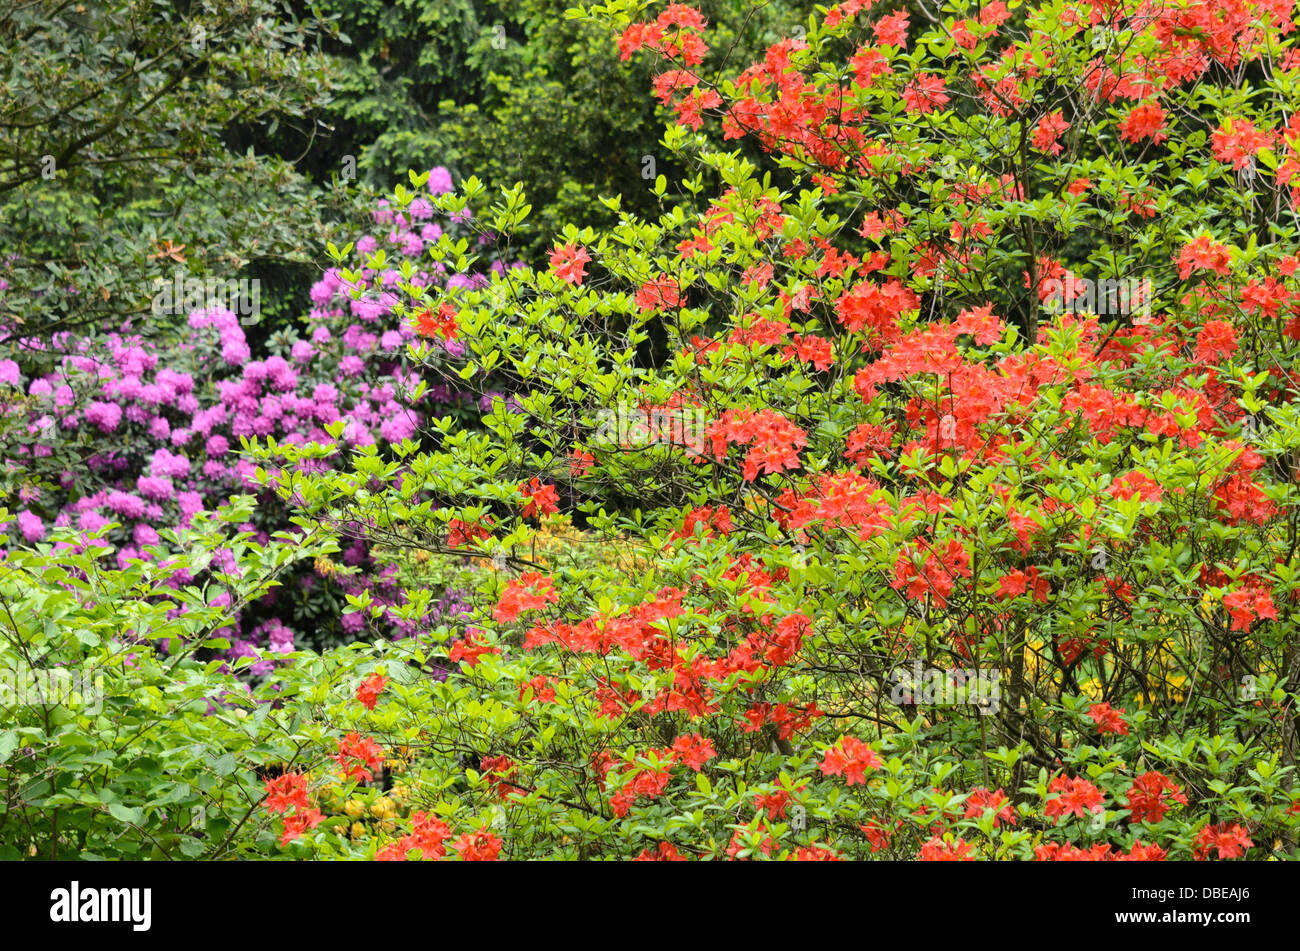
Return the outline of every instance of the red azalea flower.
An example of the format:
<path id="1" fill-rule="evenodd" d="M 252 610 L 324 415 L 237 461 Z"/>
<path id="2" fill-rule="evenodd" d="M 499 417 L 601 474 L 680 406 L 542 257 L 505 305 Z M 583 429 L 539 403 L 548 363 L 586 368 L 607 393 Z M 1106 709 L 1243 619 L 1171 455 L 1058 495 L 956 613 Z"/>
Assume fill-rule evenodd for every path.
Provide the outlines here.
<path id="1" fill-rule="evenodd" d="M 1193 855 L 1196 860 L 1206 860 L 1211 849 L 1217 850 L 1219 860 L 1242 857 L 1254 845 L 1246 830 L 1240 825 L 1223 823 L 1216 825 L 1210 825 L 1200 830 L 1194 842 Z"/>
<path id="2" fill-rule="evenodd" d="M 558 494 L 554 485 L 549 484 L 543 485 L 538 478 L 534 478 L 519 487 L 526 500 L 522 513 L 523 518 L 553 514 L 558 513 Z"/>
<path id="3" fill-rule="evenodd" d="M 289 842 L 301 836 L 304 832 L 314 828 L 324 821 L 325 816 L 317 810 L 313 809 L 300 810 L 293 815 L 284 817 L 281 841 L 281 848 L 285 847 Z"/>
<path id="4" fill-rule="evenodd" d="M 415 330 L 421 335 L 430 338 L 440 336 L 445 340 L 455 339 L 458 331 L 456 319 L 456 309 L 448 302 L 444 302 L 438 306 L 437 314 L 427 309 L 416 316 Z"/>
<path id="5" fill-rule="evenodd" d="M 497 861 L 503 843 L 497 836 L 486 830 L 480 830 L 472 833 L 465 833 L 454 843 L 452 847 L 464 861 Z"/>
<path id="6" fill-rule="evenodd" d="M 266 808 L 273 813 L 283 813 L 294 807 L 306 811 L 309 807 L 307 792 L 307 778 L 304 774 L 286 773 L 278 777 L 270 778 L 265 781 L 265 788 L 267 793 Z"/>
<path id="7" fill-rule="evenodd" d="M 382 764 L 383 758 L 382 750 L 372 739 L 360 737 L 357 732 L 351 732 L 346 737 L 339 740 L 335 759 L 343 770 L 345 778 L 368 781 L 373 778 L 371 768 L 377 768 Z"/>
<path id="8" fill-rule="evenodd" d="M 357 688 L 356 697 L 367 709 L 374 710 L 378 697 L 389 682 L 389 678 L 382 674 L 376 673 L 365 679 Z"/>
<path id="9" fill-rule="evenodd" d="M 576 286 L 581 286 L 585 276 L 585 265 L 592 260 L 586 248 L 580 246 L 573 243 L 569 243 L 555 248 L 550 255 L 550 265 L 559 279 Z"/>
<path id="10" fill-rule="evenodd" d="M 1109 703 L 1094 703 L 1089 709 L 1088 714 L 1097 726 L 1100 734 L 1113 733 L 1120 735 L 1127 735 L 1129 731 L 1127 723 L 1121 718 L 1125 710 L 1112 708 Z"/>
<path id="11" fill-rule="evenodd" d="M 879 768 L 883 763 L 876 751 L 869 745 L 851 736 L 843 736 L 836 744 L 825 751 L 823 761 L 820 765 L 821 772 L 825 775 L 843 775 L 847 785 L 865 784 L 865 771 L 869 768 Z"/>
<path id="12" fill-rule="evenodd" d="M 946 841 L 936 834 L 922 846 L 918 856 L 921 861 L 972 861 L 976 858 L 973 853 L 971 844 L 960 838 L 956 838 L 950 841 Z"/>
<path id="13" fill-rule="evenodd" d="M 971 790 L 965 804 L 965 818 L 981 818 L 987 810 L 994 810 L 994 828 L 998 827 L 1003 822 L 1015 826 L 1017 821 L 1010 802 L 1002 788 L 991 792 L 982 786 Z"/>
<path id="14" fill-rule="evenodd" d="M 1049 786 L 1049 795 L 1054 793 L 1059 794 L 1046 802 L 1044 809 L 1044 817 L 1056 819 L 1058 823 L 1064 816 L 1073 815 L 1081 818 L 1104 808 L 1104 798 L 1098 787 L 1082 777 L 1068 778 L 1062 776 L 1052 780 Z"/>
<path id="15" fill-rule="evenodd" d="M 552 579 L 537 572 L 526 572 L 509 582 L 498 601 L 493 617 L 499 623 L 513 622 L 525 611 L 540 609 L 547 604 L 558 603 L 559 597 L 553 586 Z"/>

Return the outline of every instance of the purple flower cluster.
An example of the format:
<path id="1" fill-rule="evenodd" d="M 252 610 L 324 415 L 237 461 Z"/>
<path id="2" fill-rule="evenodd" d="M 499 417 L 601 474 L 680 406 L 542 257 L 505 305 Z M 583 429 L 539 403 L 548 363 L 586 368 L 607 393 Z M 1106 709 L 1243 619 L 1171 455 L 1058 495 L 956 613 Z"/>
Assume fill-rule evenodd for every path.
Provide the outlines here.
<path id="1" fill-rule="evenodd" d="M 53 526 L 89 532 L 117 522 L 110 535 L 118 564 L 157 557 L 147 549 L 164 541 L 167 528 L 189 525 L 197 513 L 218 506 L 234 493 L 257 490 L 253 464 L 239 456 L 240 438 L 269 437 L 291 446 L 332 441 L 324 427 L 342 421 L 342 444 L 361 446 L 416 438 L 429 403 L 464 401 L 444 386 L 430 387 L 420 405 L 410 398 L 420 374 L 405 358 L 414 329 L 397 315 L 401 259 L 410 259 L 418 286 L 479 284 L 484 276 L 447 275 L 425 258 L 426 249 L 443 235 L 429 200 L 419 198 L 400 214 L 382 201 L 372 214 L 379 233 L 358 240 L 353 285 L 332 267 L 309 289 L 312 306 L 303 333 L 282 335 L 255 357 L 236 314 L 218 307 L 191 312 L 182 339 L 162 342 L 133 332 L 129 324 L 100 338 L 77 340 L 66 334 L 53 342 L 53 352 L 66 354 L 53 371 L 26 382 L 27 404 L 0 410 L 23 413 L 29 440 L 9 451 L 8 464 L 22 468 L 73 438 L 91 445 L 83 466 L 63 470 L 57 492 L 24 488 L 15 520 L 0 530 L 14 546 L 42 541 Z M 275 664 L 264 656 L 293 650 L 292 618 L 271 604 L 235 623 L 230 658 L 258 655 L 253 674 L 267 674 Z M 343 561 L 367 570 L 331 579 L 350 595 L 369 590 L 377 603 L 395 608 L 402 598 L 393 567 L 370 566 L 366 544 L 356 541 L 344 552 Z M 274 531 L 292 530 L 286 509 L 268 493 L 261 498 L 257 526 L 245 526 L 264 543 Z M 19 363 L 0 359 L 0 385 L 24 389 Z M 428 186 L 434 196 L 452 189 L 447 169 L 433 169 Z M 380 271 L 364 267 L 365 254 L 382 246 L 391 265 Z M 388 615 L 392 636 L 413 634 L 418 626 Z M 343 631 L 357 635 L 365 622 L 358 613 L 339 618 Z M 459 600 L 444 598 L 435 611 L 440 615 L 463 613 Z M 309 574 L 302 585 L 310 592 L 326 582 Z"/>
<path id="2" fill-rule="evenodd" d="M 248 671 L 253 676 L 263 676 L 270 673 L 276 665 L 276 660 L 265 655 L 286 654 L 295 650 L 295 636 L 293 631 L 279 619 L 274 618 L 257 625 L 251 630 L 246 638 L 236 636 L 227 654 L 229 660 L 234 661 L 242 657 L 248 657 L 254 659 Z"/>

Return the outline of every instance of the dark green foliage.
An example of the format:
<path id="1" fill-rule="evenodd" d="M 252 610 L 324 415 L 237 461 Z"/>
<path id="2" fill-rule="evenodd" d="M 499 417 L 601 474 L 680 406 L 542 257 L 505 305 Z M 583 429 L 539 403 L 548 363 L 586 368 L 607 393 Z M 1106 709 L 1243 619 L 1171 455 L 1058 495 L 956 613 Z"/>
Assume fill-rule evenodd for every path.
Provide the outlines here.
<path id="1" fill-rule="evenodd" d="M 61 330 L 81 331 L 149 316 L 155 278 L 169 278 L 177 266 L 194 276 L 252 274 L 272 263 L 313 261 L 324 235 L 328 205 L 285 159 L 228 147 L 226 135 L 241 124 L 311 128 L 311 113 L 326 104 L 339 75 L 335 63 L 315 50 L 318 25 L 310 18 L 295 19 L 275 0 L 178 4 L 125 0 L 91 6 L 42 0 L 9 5 L 0 16 L 0 243 L 8 289 L 0 300 L 0 320 L 23 334 L 46 338 Z M 136 319 L 135 330 L 146 331 L 160 322 Z"/>

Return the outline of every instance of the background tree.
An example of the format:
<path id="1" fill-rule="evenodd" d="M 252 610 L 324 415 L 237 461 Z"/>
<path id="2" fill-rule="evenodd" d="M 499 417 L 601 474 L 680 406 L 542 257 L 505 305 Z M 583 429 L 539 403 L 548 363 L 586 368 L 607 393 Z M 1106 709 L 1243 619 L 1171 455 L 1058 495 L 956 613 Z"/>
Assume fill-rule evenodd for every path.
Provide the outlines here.
<path id="1" fill-rule="evenodd" d="M 302 150 L 318 131 L 311 113 L 328 101 L 339 74 L 331 59 L 315 49 L 324 22 L 312 15 L 298 15 L 274 0 L 164 4 L 133 0 L 88 5 L 50 0 L 0 4 L 0 50 L 6 67 L 0 74 L 0 249 L 5 293 L 0 298 L 0 322 L 23 337 L 51 344 L 57 331 L 94 332 L 105 321 L 139 320 L 140 329 L 167 329 L 148 319 L 157 278 L 169 280 L 177 266 L 194 276 L 254 276 L 272 262 L 311 262 L 326 235 L 325 218 L 340 213 L 282 157 L 229 147 L 229 132 L 240 124 L 284 128 L 283 141 Z"/>

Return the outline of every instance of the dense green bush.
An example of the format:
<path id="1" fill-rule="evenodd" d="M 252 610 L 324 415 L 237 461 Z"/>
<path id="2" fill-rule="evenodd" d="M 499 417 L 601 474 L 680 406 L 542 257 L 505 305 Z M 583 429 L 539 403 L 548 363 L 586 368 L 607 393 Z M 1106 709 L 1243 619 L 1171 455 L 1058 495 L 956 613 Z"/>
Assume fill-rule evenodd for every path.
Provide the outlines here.
<path id="1" fill-rule="evenodd" d="M 261 810 L 263 775 L 303 761 L 303 752 L 323 737 L 308 708 L 276 702 L 274 693 L 256 698 L 236 675 L 258 659 L 247 657 L 229 674 L 214 653 L 229 648 L 230 629 L 240 610 L 279 582 L 296 562 L 338 550 L 333 542 L 314 530 L 260 544 L 236 527 L 251 517 L 253 498 L 245 496 L 213 517 L 198 516 L 191 527 L 167 532 L 171 557 L 133 561 L 122 569 L 105 567 L 106 542 L 94 537 L 85 545 L 47 544 L 6 553 L 0 572 L 0 858 L 223 858 L 245 852 L 260 834 L 266 848 L 273 840 Z M 277 663 L 291 663 L 296 655 L 269 655 Z"/>
<path id="2" fill-rule="evenodd" d="M 88 335 L 133 319 L 142 333 L 174 330 L 178 320 L 158 320 L 151 305 L 157 280 L 170 281 L 178 268 L 199 279 L 257 278 L 264 270 L 315 261 L 330 231 L 323 220 L 347 217 L 348 205 L 311 185 L 283 158 L 230 146 L 228 136 L 239 123 L 305 126 L 309 142 L 311 125 L 341 77 L 330 59 L 316 51 L 319 24 L 310 14 L 291 22 L 277 0 L 173 5 L 137 0 L 80 5 L 43 0 L 9 6 L 0 16 L 0 102 L 0 312 L 0 335 L 20 328 L 25 336 L 46 339 L 59 330 Z M 263 297 L 269 313 L 277 309 L 279 292 L 269 279 Z M 28 353 L 33 363 L 50 357 Z"/>

